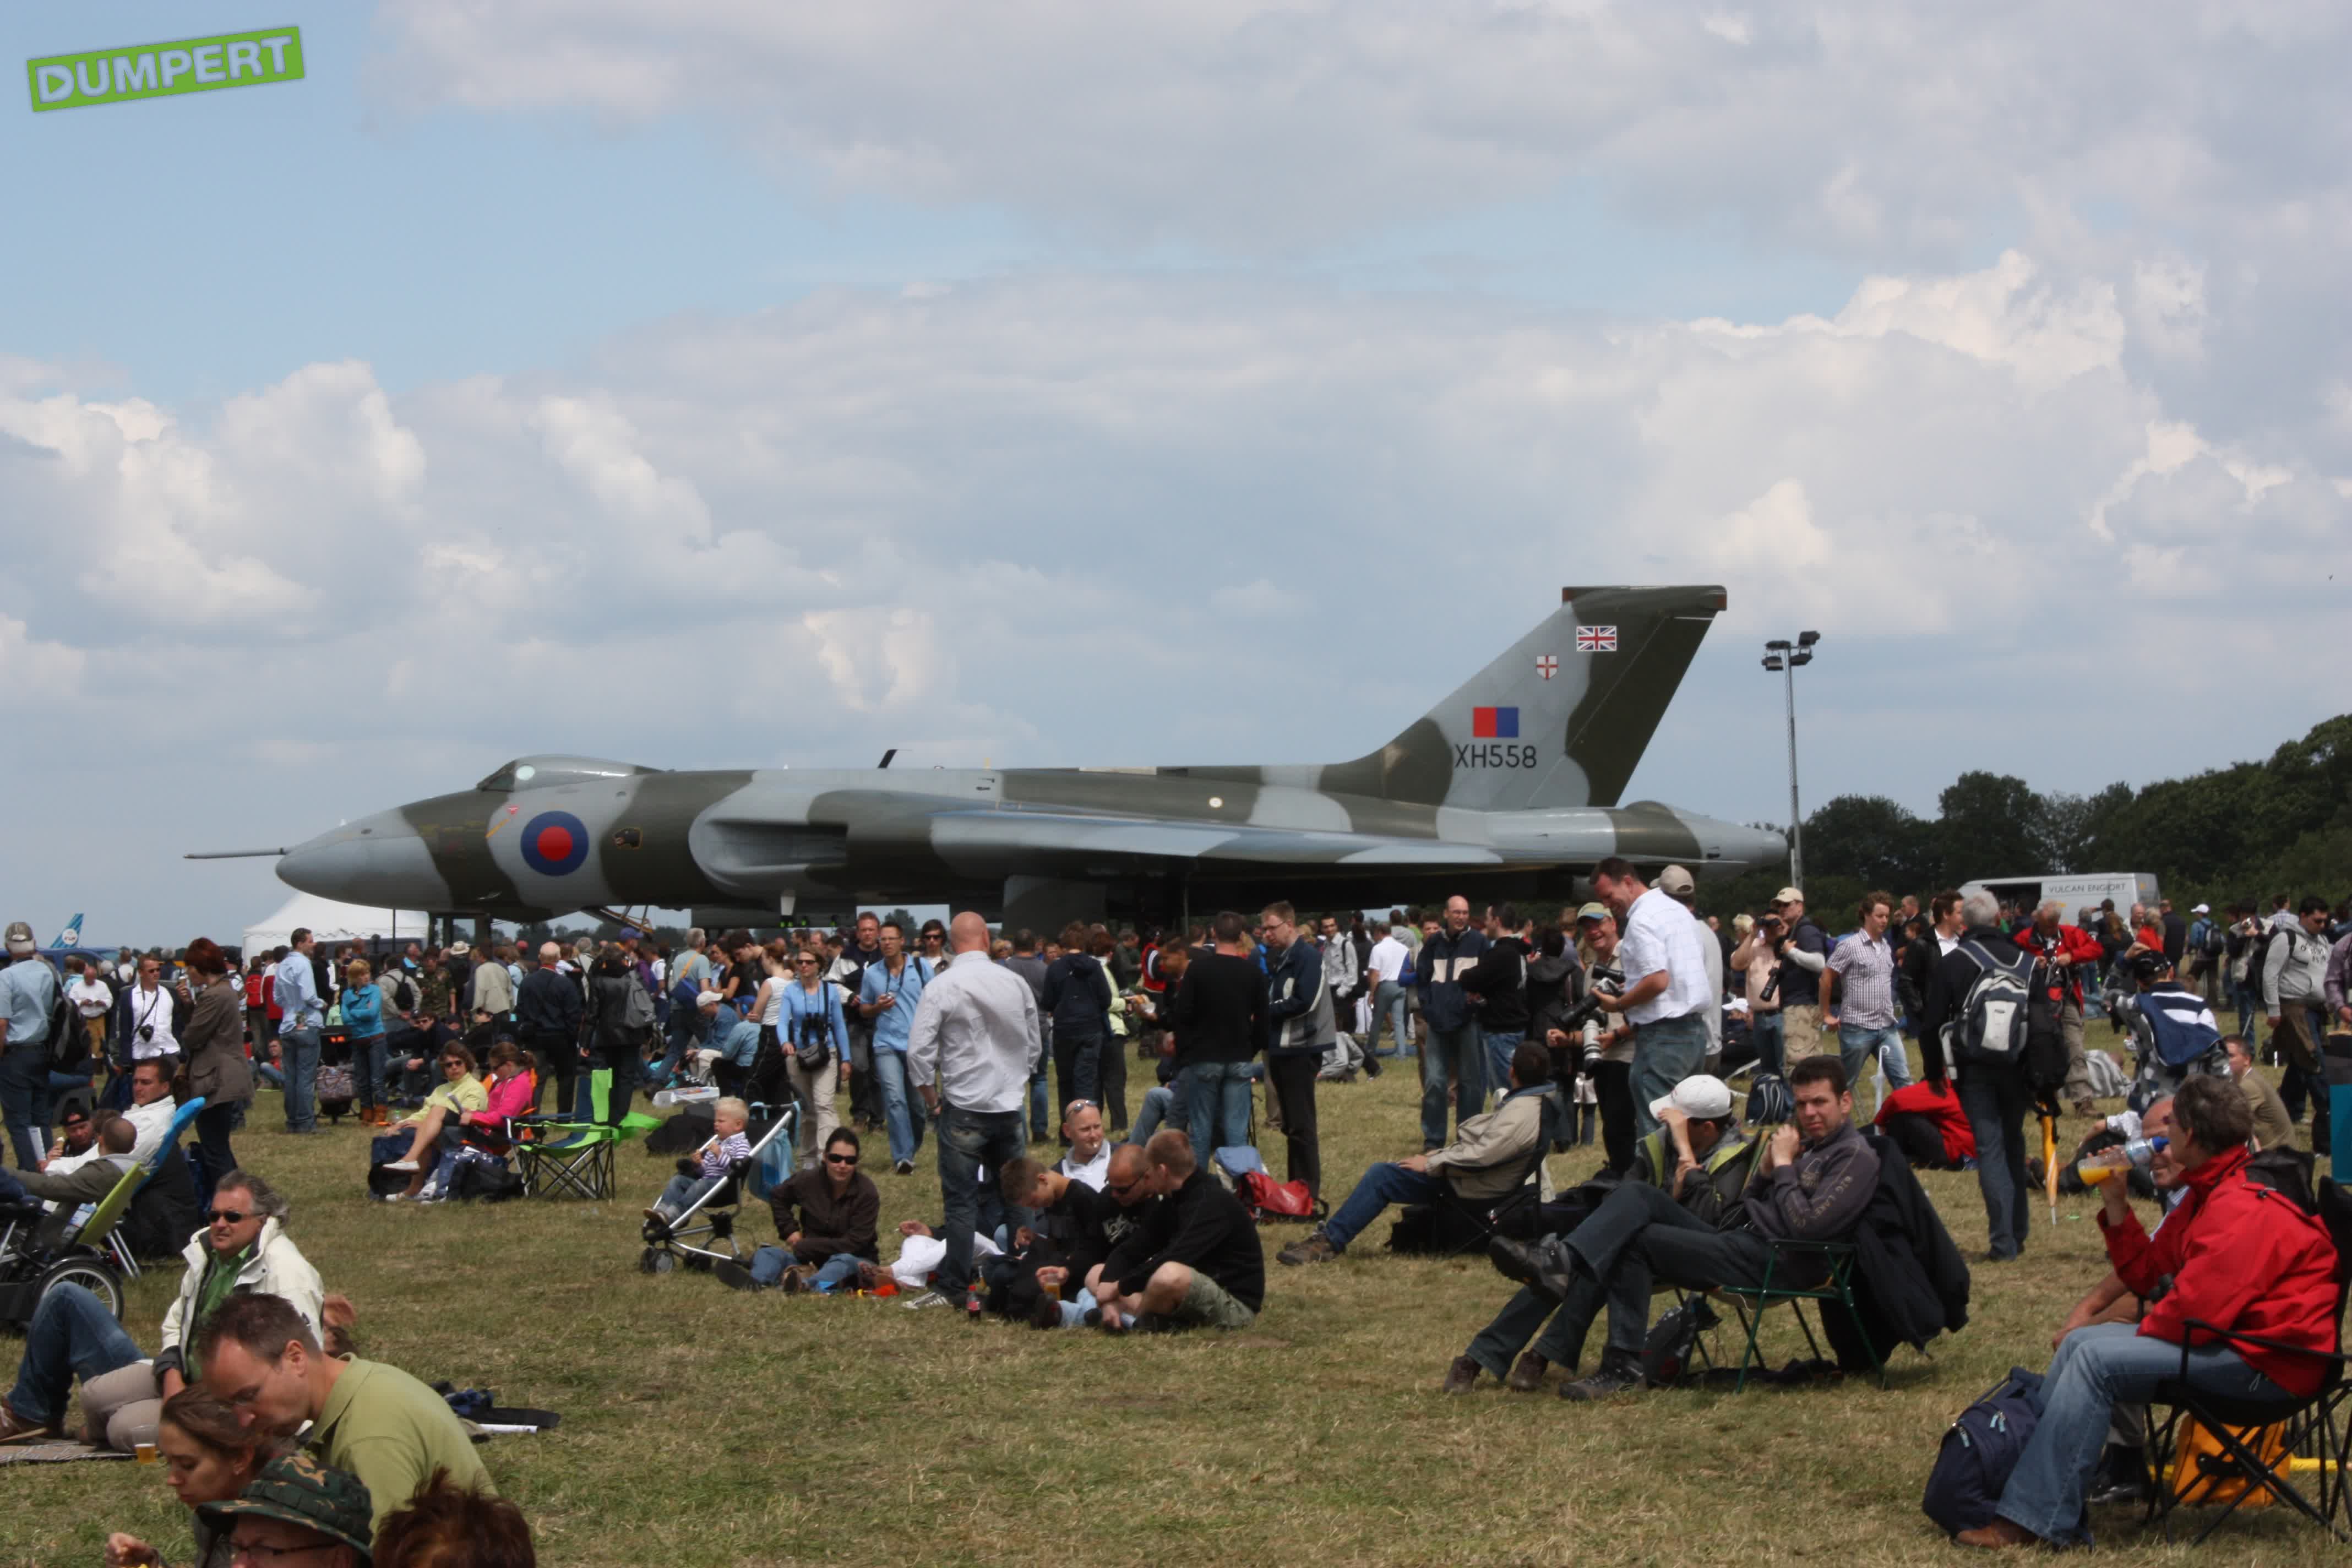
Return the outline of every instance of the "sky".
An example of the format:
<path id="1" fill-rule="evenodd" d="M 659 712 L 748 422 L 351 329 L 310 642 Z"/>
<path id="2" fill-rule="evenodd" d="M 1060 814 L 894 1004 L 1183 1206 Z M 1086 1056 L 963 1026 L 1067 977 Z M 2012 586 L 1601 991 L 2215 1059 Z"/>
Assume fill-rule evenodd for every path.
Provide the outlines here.
<path id="1" fill-rule="evenodd" d="M 184 851 L 286 845 L 367 811 L 471 784 L 515 754 L 568 751 L 667 766 L 1059 764 L 1308 762 L 1357 756 L 1394 734 L 1548 613 L 1563 584 L 1711 582 L 1729 599 L 1627 792 L 1743 822 L 1787 820 L 1785 718 L 1760 642 L 1818 628 L 1819 657 L 1797 679 L 1804 800 L 1883 793 L 1923 812 L 1969 767 L 2080 792 L 2254 759 L 2344 708 L 2351 500 L 2352 12 L 2326 4 L 1738 6 L 1523 0 L 1160 0 L 779 6 L 769 0 L 437 0 L 283 9 L 189 1 L 0 8 L 9 59 L 299 23 L 303 81 L 36 114 L 20 68 L 1 105 L 0 709 L 12 810 L 0 915 L 142 943 L 231 932 L 281 900 L 266 861 L 184 862 Z"/>

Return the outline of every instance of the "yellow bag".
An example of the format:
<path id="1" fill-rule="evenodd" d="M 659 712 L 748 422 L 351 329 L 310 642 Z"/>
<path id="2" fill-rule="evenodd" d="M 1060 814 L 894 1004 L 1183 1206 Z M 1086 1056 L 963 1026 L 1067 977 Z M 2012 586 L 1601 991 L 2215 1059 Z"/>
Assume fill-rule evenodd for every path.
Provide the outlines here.
<path id="1" fill-rule="evenodd" d="M 2191 1415 L 2181 1422 L 2166 1485 L 2175 1501 L 2196 1506 L 2228 1503 L 2244 1495 L 2241 1508 L 2263 1507 L 2274 1500 L 2272 1493 L 2249 1477 L 2237 1458 L 2225 1450 L 2211 1431 Z M 2284 1426 L 2275 1426 L 2229 1429 L 2236 1439 L 2253 1453 L 2275 1477 L 2285 1479 L 2289 1460 Z"/>

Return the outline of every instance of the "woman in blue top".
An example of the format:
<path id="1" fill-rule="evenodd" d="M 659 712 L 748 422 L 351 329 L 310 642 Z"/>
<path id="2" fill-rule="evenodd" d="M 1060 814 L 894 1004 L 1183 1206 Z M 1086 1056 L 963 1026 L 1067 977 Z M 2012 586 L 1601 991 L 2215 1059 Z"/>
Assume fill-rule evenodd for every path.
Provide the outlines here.
<path id="1" fill-rule="evenodd" d="M 802 1169 L 816 1170 L 818 1152 L 824 1149 L 838 1123 L 835 1109 L 836 1094 L 847 1095 L 851 1072 L 845 1020 L 841 991 L 822 978 L 825 961 L 814 952 L 803 951 L 793 958 L 793 982 L 783 989 L 783 1021 L 780 1029 L 789 1079 L 800 1110 L 797 1160 Z"/>
<path id="2" fill-rule="evenodd" d="M 384 1125 L 383 1086 L 387 1050 L 387 1028 L 383 1016 L 383 989 L 372 982 L 373 969 L 365 960 L 353 960 L 345 969 L 345 987 L 338 1001 L 352 1047 L 359 1118 L 362 1125 Z"/>

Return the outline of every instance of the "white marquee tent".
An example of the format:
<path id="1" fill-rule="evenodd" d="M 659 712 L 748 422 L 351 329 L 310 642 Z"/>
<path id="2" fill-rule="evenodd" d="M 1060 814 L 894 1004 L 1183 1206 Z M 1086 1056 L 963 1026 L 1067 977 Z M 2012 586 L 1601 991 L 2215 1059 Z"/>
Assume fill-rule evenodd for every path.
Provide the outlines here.
<path id="1" fill-rule="evenodd" d="M 274 914 L 245 928 L 242 950 L 246 954 L 288 943 L 293 930 L 307 927 L 322 944 L 361 941 L 373 937 L 425 940 L 427 917 L 423 910 L 390 910 L 341 903 L 310 894 L 297 892 Z"/>

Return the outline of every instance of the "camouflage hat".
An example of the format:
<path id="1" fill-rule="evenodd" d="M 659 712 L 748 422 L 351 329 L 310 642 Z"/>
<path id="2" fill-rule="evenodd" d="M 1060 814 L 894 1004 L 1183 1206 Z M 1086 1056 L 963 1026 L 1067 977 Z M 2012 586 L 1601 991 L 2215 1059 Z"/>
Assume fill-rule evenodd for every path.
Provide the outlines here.
<path id="1" fill-rule="evenodd" d="M 352 1474 L 325 1466 L 307 1449 L 274 1459 L 262 1468 L 239 1498 L 229 1501 L 202 1504 L 197 1512 L 224 1533 L 233 1528 L 236 1515 L 249 1514 L 308 1528 L 357 1550 L 363 1563 L 369 1559 L 373 1536 L 372 1500 L 367 1487 Z"/>

